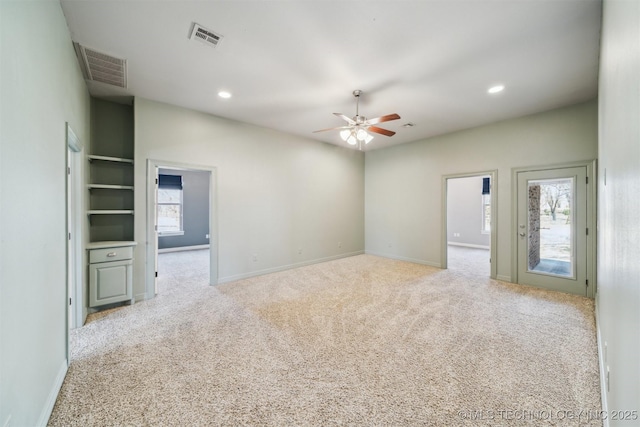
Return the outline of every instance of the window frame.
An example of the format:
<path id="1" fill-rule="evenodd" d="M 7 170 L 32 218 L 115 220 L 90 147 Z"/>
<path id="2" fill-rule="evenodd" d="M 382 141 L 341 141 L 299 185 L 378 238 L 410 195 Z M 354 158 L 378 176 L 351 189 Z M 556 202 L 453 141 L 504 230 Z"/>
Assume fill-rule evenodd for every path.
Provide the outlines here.
<path id="1" fill-rule="evenodd" d="M 482 217 L 481 226 L 481 231 L 480 229 L 481 234 L 491 234 L 491 193 L 481 194 L 481 219 Z M 487 219 L 486 211 L 487 207 L 489 210 L 489 215 Z"/>
<path id="2" fill-rule="evenodd" d="M 167 187 L 163 188 L 162 186 L 158 185 L 158 196 L 156 201 L 158 208 L 156 209 L 157 213 L 157 218 L 158 228 L 157 232 L 159 237 L 180 236 L 185 235 L 184 228 L 184 188 L 181 186 L 180 188 L 174 187 Z M 159 229 L 159 217 L 160 219 L 159 210 L 159 206 L 179 206 L 180 215 L 179 224 L 179 230 L 167 230 L 163 231 Z M 172 190 L 179 191 L 180 197 L 180 202 L 161 202 L 159 195 L 161 190 Z"/>

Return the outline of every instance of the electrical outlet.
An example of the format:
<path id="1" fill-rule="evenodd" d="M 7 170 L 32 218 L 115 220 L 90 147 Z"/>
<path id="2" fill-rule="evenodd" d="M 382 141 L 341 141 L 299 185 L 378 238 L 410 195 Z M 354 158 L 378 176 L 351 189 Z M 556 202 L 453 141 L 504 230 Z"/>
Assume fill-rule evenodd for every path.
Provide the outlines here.
<path id="1" fill-rule="evenodd" d="M 253 261 L 256 262 L 258 261 L 258 257 L 257 254 L 253 254 Z"/>
<path id="2" fill-rule="evenodd" d="M 390 241 L 388 244 L 389 249 L 390 248 L 392 247 L 392 243 Z"/>
<path id="3" fill-rule="evenodd" d="M 299 248 L 298 250 L 298 254 L 302 254 L 302 248 Z"/>
<path id="4" fill-rule="evenodd" d="M 341 248 L 342 246 L 342 242 L 338 242 L 338 248 Z"/>

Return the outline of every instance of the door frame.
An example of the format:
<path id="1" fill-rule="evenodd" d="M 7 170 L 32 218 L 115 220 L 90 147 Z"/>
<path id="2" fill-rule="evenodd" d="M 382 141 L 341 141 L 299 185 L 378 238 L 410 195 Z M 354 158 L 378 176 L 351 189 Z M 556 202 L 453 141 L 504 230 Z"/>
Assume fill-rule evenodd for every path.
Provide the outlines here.
<path id="1" fill-rule="evenodd" d="M 448 180 L 451 179 L 486 176 L 490 176 L 490 195 L 491 219 L 490 244 L 490 279 L 496 279 L 497 275 L 497 200 L 497 185 L 498 171 L 494 169 L 485 171 L 442 175 L 442 218 L 441 255 L 441 268 L 448 269 L 448 263 L 447 214 L 448 208 L 447 204 L 448 198 Z"/>
<path id="2" fill-rule="evenodd" d="M 147 159 L 147 232 L 146 250 L 145 299 L 151 299 L 155 297 L 158 246 L 157 241 L 157 233 L 155 229 L 156 217 L 156 179 L 159 168 L 178 169 L 192 171 L 210 172 L 209 189 L 209 238 L 210 256 L 209 285 L 216 285 L 218 281 L 218 246 L 217 205 L 217 168 L 212 166 L 183 163 L 161 160 Z"/>
<path id="3" fill-rule="evenodd" d="M 82 246 L 83 238 L 83 227 L 82 216 L 83 204 L 82 177 L 83 145 L 67 121 L 65 143 L 66 149 L 65 176 L 66 192 L 65 196 L 66 214 L 66 284 L 65 313 L 67 328 L 67 363 L 70 363 L 70 356 L 69 333 L 70 329 L 81 327 L 86 316 L 86 308 L 84 303 L 83 280 L 84 267 Z"/>
<path id="4" fill-rule="evenodd" d="M 522 172 L 535 172 L 548 170 L 569 168 L 576 167 L 586 167 L 587 185 L 586 191 L 587 199 L 587 208 L 586 217 L 587 227 L 589 231 L 586 237 L 586 272 L 588 284 L 587 289 L 586 296 L 590 298 L 594 298 L 597 291 L 596 258 L 596 218 L 597 206 L 596 202 L 597 192 L 597 160 L 582 161 L 547 165 L 512 168 L 511 189 L 511 283 L 518 283 L 518 256 L 517 252 L 518 246 L 518 207 L 517 203 L 518 197 L 518 174 Z"/>

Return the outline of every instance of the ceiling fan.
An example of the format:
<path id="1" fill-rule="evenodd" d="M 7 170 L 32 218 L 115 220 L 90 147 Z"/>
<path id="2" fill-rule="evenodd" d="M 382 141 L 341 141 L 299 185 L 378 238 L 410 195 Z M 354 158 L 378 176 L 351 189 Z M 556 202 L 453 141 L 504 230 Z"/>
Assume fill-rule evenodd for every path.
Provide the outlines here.
<path id="1" fill-rule="evenodd" d="M 346 121 L 348 125 L 314 131 L 313 133 L 322 132 L 332 130 L 340 130 L 340 137 L 350 145 L 358 145 L 361 150 L 362 143 L 367 144 L 374 138 L 369 132 L 380 134 L 386 136 L 393 136 L 395 132 L 375 126 L 380 123 L 400 119 L 399 115 L 395 113 L 386 115 L 371 119 L 359 115 L 359 99 L 362 93 L 362 90 L 354 90 L 353 94 L 356 99 L 356 114 L 352 119 L 341 113 L 332 113 Z"/>

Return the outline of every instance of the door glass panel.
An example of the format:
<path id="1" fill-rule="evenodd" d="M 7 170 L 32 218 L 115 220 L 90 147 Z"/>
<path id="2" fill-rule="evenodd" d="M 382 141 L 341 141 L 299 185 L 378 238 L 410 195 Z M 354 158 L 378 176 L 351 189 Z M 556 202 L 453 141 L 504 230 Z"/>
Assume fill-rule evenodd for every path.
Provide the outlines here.
<path id="1" fill-rule="evenodd" d="M 532 273 L 545 274 L 571 278 L 575 278 L 574 245 L 574 211 L 573 207 L 574 195 L 574 178 L 562 178 L 564 179 L 528 180 L 528 271 Z"/>

